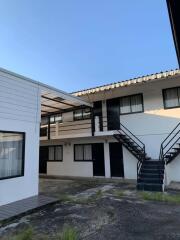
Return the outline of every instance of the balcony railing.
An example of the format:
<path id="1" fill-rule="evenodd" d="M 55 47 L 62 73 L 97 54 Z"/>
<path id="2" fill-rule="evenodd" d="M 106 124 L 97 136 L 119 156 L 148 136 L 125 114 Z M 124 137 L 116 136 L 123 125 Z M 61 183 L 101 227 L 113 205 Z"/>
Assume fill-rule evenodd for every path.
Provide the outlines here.
<path id="1" fill-rule="evenodd" d="M 52 139 L 68 138 L 75 137 L 81 137 L 92 136 L 92 128 L 91 119 L 85 119 L 87 120 L 71 121 L 67 121 L 63 123 L 55 122 L 57 123 L 42 125 L 41 124 L 40 133 L 41 140 Z"/>

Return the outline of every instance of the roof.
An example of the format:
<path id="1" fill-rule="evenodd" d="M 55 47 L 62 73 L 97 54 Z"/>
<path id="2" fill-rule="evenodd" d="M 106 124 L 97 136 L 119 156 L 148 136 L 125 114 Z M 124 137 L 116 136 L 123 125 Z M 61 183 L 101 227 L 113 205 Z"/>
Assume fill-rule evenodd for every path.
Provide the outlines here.
<path id="1" fill-rule="evenodd" d="M 8 75 L 15 80 L 23 80 L 28 82 L 29 83 L 37 85 L 41 93 L 41 114 L 43 115 L 57 112 L 61 112 L 66 111 L 69 109 L 75 108 L 81 106 L 90 106 L 92 105 L 88 102 L 78 97 L 53 87 L 45 84 L 38 81 L 33 80 L 24 76 L 20 75 L 5 69 L 1 68 L 0 67 L 0 72 Z"/>
<path id="2" fill-rule="evenodd" d="M 159 80 L 163 80 L 164 78 L 180 75 L 180 70 L 178 69 L 174 70 L 148 75 L 139 77 L 123 81 L 119 81 L 117 82 L 104 85 L 79 91 L 71 93 L 75 96 L 82 96 L 90 94 L 111 90 L 117 88 L 125 87 L 133 85 L 139 84 L 156 81 Z"/>
<path id="3" fill-rule="evenodd" d="M 179 65 L 180 67 L 180 13 L 179 15 L 180 7 L 180 1 L 178 0 L 166 0 L 167 2 L 167 4 L 169 16 L 172 32 L 177 56 Z"/>

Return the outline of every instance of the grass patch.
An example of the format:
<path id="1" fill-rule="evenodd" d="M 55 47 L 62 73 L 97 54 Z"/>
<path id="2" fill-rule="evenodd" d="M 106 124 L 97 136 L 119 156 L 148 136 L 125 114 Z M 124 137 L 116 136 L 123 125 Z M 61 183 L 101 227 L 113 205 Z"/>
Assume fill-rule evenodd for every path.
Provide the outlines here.
<path id="1" fill-rule="evenodd" d="M 56 236 L 41 235 L 35 234 L 32 228 L 30 227 L 24 230 L 23 230 L 19 233 L 17 235 L 6 238 L 2 238 L 5 240 L 78 240 L 79 238 L 79 236 L 77 230 L 74 228 L 69 226 L 65 226 L 62 231 L 63 232 L 55 235 Z"/>
<path id="2" fill-rule="evenodd" d="M 113 195 L 118 198 L 121 198 L 125 196 L 124 192 L 120 190 L 117 190 L 117 189 L 113 191 Z"/>
<path id="3" fill-rule="evenodd" d="M 70 198 L 72 199 L 68 202 L 72 203 L 77 204 L 82 204 L 86 205 L 95 203 L 103 196 L 103 192 L 100 190 L 99 189 L 96 193 L 91 196 L 83 198 L 79 197 L 81 198 Z"/>
<path id="4" fill-rule="evenodd" d="M 157 192 L 154 193 L 150 192 L 141 192 L 140 195 L 141 198 L 145 200 L 154 201 L 167 202 L 171 203 L 175 203 L 180 204 L 180 195 L 170 195 L 165 193 Z"/>
<path id="5" fill-rule="evenodd" d="M 78 234 L 75 228 L 68 226 L 67 226 L 63 228 L 63 230 L 62 234 L 61 234 L 54 239 L 56 240 L 78 240 L 79 238 Z"/>
<path id="6" fill-rule="evenodd" d="M 13 240 L 33 240 L 33 229 L 30 227 L 26 229 L 21 232 L 15 236 L 9 239 L 10 240 L 10 239 Z"/>
<path id="7" fill-rule="evenodd" d="M 60 202 L 72 202 L 73 201 L 73 197 L 71 195 L 65 194 L 61 194 L 58 198 Z"/>

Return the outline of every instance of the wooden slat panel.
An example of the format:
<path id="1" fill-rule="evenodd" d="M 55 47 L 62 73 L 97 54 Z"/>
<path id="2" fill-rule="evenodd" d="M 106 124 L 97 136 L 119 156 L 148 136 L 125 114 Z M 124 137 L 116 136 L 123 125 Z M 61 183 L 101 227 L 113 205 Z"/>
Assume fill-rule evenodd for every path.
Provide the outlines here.
<path id="1" fill-rule="evenodd" d="M 32 197 L 18 201 L 15 202 L 10 204 L 5 205 L 0 207 L 0 222 L 16 217 L 19 215 L 27 213 L 30 211 L 41 208 L 46 205 L 49 204 L 51 204 L 57 202 L 57 199 L 40 195 L 38 196 Z"/>

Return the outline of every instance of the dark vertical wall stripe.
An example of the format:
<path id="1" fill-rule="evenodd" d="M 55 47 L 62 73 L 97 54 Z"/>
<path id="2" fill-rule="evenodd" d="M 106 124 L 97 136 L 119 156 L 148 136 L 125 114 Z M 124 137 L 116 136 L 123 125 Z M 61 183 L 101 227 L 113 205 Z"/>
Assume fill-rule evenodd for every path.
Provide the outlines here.
<path id="1" fill-rule="evenodd" d="M 115 98 L 113 99 L 107 100 L 107 120 L 108 130 L 116 130 L 120 129 L 120 102 L 119 98 Z"/>

